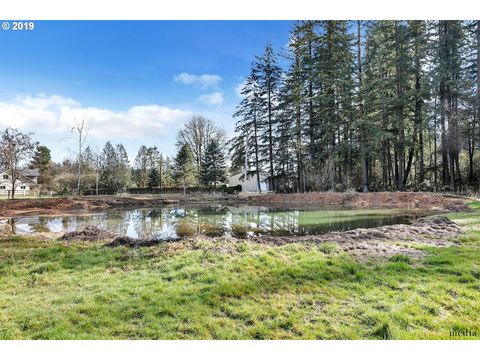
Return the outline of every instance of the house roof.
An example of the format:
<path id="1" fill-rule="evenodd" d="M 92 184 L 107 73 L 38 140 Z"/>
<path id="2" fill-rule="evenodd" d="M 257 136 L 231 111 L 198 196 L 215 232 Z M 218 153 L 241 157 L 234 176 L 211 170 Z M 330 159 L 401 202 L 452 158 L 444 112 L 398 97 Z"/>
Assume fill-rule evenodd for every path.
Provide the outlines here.
<path id="1" fill-rule="evenodd" d="M 27 177 L 34 177 L 39 176 L 39 170 L 37 169 L 25 169 L 21 170 L 20 174 Z"/>
<path id="2" fill-rule="evenodd" d="M 35 177 L 40 175 L 38 169 L 27 169 L 29 168 L 20 170 L 20 175 L 26 177 Z M 4 168 L 0 168 L 0 173 L 2 173 L 6 171 L 6 169 Z"/>

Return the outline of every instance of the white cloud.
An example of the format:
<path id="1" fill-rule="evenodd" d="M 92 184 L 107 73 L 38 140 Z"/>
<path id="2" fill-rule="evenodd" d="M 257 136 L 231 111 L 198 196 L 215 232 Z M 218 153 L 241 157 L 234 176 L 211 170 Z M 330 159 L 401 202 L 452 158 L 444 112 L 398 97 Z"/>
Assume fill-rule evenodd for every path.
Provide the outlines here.
<path id="1" fill-rule="evenodd" d="M 224 104 L 223 103 L 223 93 L 219 92 L 213 92 L 215 93 L 207 94 L 203 95 L 199 97 L 199 101 L 208 105 L 216 106 Z"/>
<path id="2" fill-rule="evenodd" d="M 197 85 L 205 89 L 210 88 L 214 88 L 218 87 L 222 79 L 220 76 L 213 74 L 209 74 L 195 75 L 184 72 L 174 77 L 174 81 L 189 85 Z"/>
<path id="3" fill-rule="evenodd" d="M 106 108 L 84 107 L 76 100 L 58 95 L 51 95 L 39 94 L 34 96 L 30 95 L 19 96 L 10 101 L 0 103 L 0 125 L 13 127 L 38 133 L 62 133 L 69 132 L 76 119 L 84 118 L 90 130 L 89 134 L 95 137 L 104 139 L 113 138 L 131 138 L 154 137 L 167 133 L 177 124 L 181 124 L 191 116 L 191 112 L 178 109 L 172 109 L 158 105 L 146 105 L 134 106 L 125 111 L 114 111 Z"/>
<path id="4" fill-rule="evenodd" d="M 241 93 L 242 90 L 245 85 L 246 81 L 243 81 L 237 85 L 234 90 L 236 95 L 238 98 L 242 98 L 244 96 Z"/>

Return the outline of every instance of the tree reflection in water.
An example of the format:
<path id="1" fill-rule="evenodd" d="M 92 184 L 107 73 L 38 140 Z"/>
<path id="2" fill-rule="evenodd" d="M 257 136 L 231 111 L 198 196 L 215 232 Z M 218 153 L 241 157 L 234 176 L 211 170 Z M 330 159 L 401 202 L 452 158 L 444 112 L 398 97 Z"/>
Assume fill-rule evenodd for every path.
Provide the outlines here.
<path id="1" fill-rule="evenodd" d="M 203 234 L 212 236 L 231 235 L 233 229 L 239 229 L 249 235 L 259 234 L 280 235 L 311 235 L 337 231 L 349 230 L 362 227 L 366 228 L 399 223 L 406 223 L 425 213 L 419 213 L 385 209 L 375 210 L 336 210 L 314 209 L 280 209 L 245 205 L 233 206 L 217 204 L 209 205 L 193 205 L 171 206 L 149 209 L 140 209 L 116 211 L 110 211 L 98 214 L 61 216 L 57 217 L 20 217 L 8 219 L 8 223 L 14 233 L 48 232 L 63 232 L 81 229 L 88 225 L 96 226 L 119 234 L 138 238 L 154 236 L 160 239 L 173 239 L 178 238 L 176 229 L 179 224 L 185 225 L 192 229 L 193 234 Z"/>

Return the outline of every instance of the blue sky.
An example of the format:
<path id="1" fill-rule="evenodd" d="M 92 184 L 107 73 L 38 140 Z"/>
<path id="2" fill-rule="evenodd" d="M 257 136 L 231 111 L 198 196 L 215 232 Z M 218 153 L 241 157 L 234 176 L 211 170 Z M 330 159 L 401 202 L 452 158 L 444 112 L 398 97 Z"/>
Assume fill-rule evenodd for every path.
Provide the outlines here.
<path id="1" fill-rule="evenodd" d="M 90 129 L 90 145 L 101 148 L 107 139 L 124 144 L 132 159 L 141 144 L 156 145 L 169 156 L 174 153 L 175 134 L 181 124 L 193 114 L 202 114 L 221 124 L 230 134 L 233 129 L 232 113 L 239 100 L 236 89 L 248 72 L 254 56 L 262 53 L 266 44 L 270 41 L 278 52 L 285 47 L 293 23 L 289 21 L 36 21 L 34 31 L 0 31 L 0 127 L 11 126 L 35 133 L 35 139 L 51 147 L 55 160 L 59 161 L 69 154 L 68 149 L 73 147 L 73 142 L 68 138 L 72 119 L 85 117 Z"/>

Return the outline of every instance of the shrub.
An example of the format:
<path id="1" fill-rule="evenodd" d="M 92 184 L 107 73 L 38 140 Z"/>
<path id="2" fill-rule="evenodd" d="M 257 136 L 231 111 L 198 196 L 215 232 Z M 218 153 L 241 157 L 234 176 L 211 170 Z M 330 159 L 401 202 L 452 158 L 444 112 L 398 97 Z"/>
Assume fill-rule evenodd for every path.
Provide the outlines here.
<path id="1" fill-rule="evenodd" d="M 214 224 L 206 223 L 200 225 L 201 233 L 202 233 L 207 236 L 212 237 L 216 237 L 223 236 L 225 233 L 225 229 L 223 226 Z"/>
<path id="2" fill-rule="evenodd" d="M 196 234 L 196 230 L 194 226 L 191 224 L 184 221 L 182 221 L 176 225 L 176 230 L 177 236 L 181 238 L 190 237 L 194 236 Z"/>
<path id="3" fill-rule="evenodd" d="M 232 234 L 235 237 L 242 238 L 246 238 L 248 235 L 249 228 L 247 225 L 241 224 L 233 224 L 231 228 Z"/>

